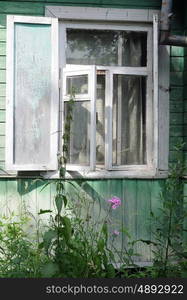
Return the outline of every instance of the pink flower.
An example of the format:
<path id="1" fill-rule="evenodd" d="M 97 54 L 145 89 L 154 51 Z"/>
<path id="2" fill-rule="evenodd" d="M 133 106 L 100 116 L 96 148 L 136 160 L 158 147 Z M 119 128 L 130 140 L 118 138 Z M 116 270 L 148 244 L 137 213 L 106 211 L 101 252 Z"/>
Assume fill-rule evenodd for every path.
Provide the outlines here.
<path id="1" fill-rule="evenodd" d="M 114 229 L 113 234 L 115 236 L 117 236 L 121 233 L 119 231 L 115 230 Z"/>
<path id="2" fill-rule="evenodd" d="M 112 204 L 111 205 L 112 209 L 115 209 L 121 205 L 121 201 L 120 198 L 119 198 L 115 196 L 110 199 L 106 201 Z"/>

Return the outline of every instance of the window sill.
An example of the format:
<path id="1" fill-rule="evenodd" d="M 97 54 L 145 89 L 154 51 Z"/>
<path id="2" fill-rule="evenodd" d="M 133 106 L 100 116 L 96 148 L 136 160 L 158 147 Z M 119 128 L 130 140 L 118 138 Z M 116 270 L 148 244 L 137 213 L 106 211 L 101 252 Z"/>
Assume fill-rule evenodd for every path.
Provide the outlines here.
<path id="1" fill-rule="evenodd" d="M 66 179 L 101 179 L 99 180 L 106 179 L 120 179 L 124 178 L 139 179 L 150 179 L 163 178 L 167 178 L 168 174 L 168 171 L 159 171 L 155 172 L 154 170 L 138 171 L 112 171 L 100 170 L 98 171 L 93 171 L 95 172 L 87 171 L 67 171 L 66 174 Z M 50 172 L 46 173 L 42 172 L 41 176 L 46 179 L 52 179 L 59 178 L 59 172 Z"/>

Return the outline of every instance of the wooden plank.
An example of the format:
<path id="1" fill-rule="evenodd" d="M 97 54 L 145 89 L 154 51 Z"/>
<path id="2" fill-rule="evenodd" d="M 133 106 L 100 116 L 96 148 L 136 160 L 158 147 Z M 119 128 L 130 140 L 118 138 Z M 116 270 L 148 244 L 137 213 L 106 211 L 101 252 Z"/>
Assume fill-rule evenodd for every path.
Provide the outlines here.
<path id="1" fill-rule="evenodd" d="M 156 11 L 151 11 L 147 9 L 138 9 L 140 10 L 134 9 L 128 9 L 106 8 L 84 7 L 74 7 L 76 8 L 69 6 L 46 6 L 46 10 L 45 14 L 46 16 L 55 17 L 53 16 L 63 19 L 86 20 L 92 20 L 119 21 L 136 21 L 134 22 L 141 21 L 139 22 L 147 21 L 152 22 L 153 14 Z M 116 6 L 116 2 L 115 1 L 115 5 L 114 8 Z"/>
<path id="2" fill-rule="evenodd" d="M 2 179 L 1 177 L 0 182 L 0 216 L 6 216 L 7 214 L 7 188 L 6 184 L 7 180 L 6 179 Z"/>
<path id="3" fill-rule="evenodd" d="M 6 93 L 6 84 L 2 83 L 0 83 L 0 97 L 5 97 Z"/>
<path id="4" fill-rule="evenodd" d="M 184 136 L 187 136 L 187 125 L 185 125 L 184 128 Z"/>
<path id="5" fill-rule="evenodd" d="M 6 113 L 5 110 L 0 110 L 0 121 L 1 123 L 5 122 L 5 117 Z"/>
<path id="6" fill-rule="evenodd" d="M 19 183 L 17 179 L 9 179 L 11 180 L 7 180 L 7 208 L 8 214 L 15 213 L 13 214 L 20 215 L 21 211 L 22 204 L 21 197 L 19 193 L 19 186 L 18 188 Z"/>
<path id="7" fill-rule="evenodd" d="M 183 72 L 171 72 L 170 75 L 170 84 L 176 86 L 174 85 L 179 86 L 183 86 L 184 83 L 183 78 Z"/>
<path id="8" fill-rule="evenodd" d="M 183 101 L 170 101 L 170 112 L 174 112 L 175 113 L 179 112 L 183 112 Z"/>
<path id="9" fill-rule="evenodd" d="M 187 77 L 186 79 L 187 75 L 187 71 L 184 71 L 183 73 L 184 81 L 184 85 L 187 85 Z"/>
<path id="10" fill-rule="evenodd" d="M 170 98 L 172 100 L 179 100 L 179 101 L 183 99 L 183 87 L 171 87 Z"/>
<path id="11" fill-rule="evenodd" d="M 0 70 L 0 83 L 5 83 L 6 81 L 6 71 L 4 70 Z"/>
<path id="12" fill-rule="evenodd" d="M 6 55 L 6 43 L 4 42 L 0 42 L 0 55 Z"/>
<path id="13" fill-rule="evenodd" d="M 158 216 L 160 214 L 159 209 L 161 206 L 161 200 L 159 194 L 163 187 L 164 183 L 165 180 L 153 180 L 151 184 L 151 205 L 150 212 L 152 211 L 155 217 L 156 216 Z M 152 219 L 151 215 L 149 216 L 150 220 L 150 226 L 151 240 L 154 241 L 155 235 L 155 233 L 154 235 L 156 229 L 155 226 L 155 221 L 154 217 Z M 155 247 L 151 246 L 151 251 L 155 249 L 153 248 Z M 151 252 L 151 258 L 155 257 L 154 256 Z"/>
<path id="14" fill-rule="evenodd" d="M 123 225 L 124 227 L 123 221 L 125 209 L 124 211 L 124 199 L 122 193 L 122 181 L 121 179 L 117 179 L 115 180 L 110 180 L 110 195 L 108 199 L 110 199 L 114 196 L 115 196 L 121 199 L 121 206 L 115 209 L 111 209 L 110 218 L 111 218 L 111 222 L 112 223 L 108 222 L 109 233 L 111 241 L 113 241 L 112 247 L 114 247 L 113 250 L 115 254 L 115 249 L 118 249 L 118 251 L 123 251 L 123 246 L 125 234 L 123 231 Z M 114 230 L 120 231 L 119 232 L 119 236 L 114 238 L 114 233 L 113 235 Z M 107 205 L 107 209 L 108 209 L 110 205 L 108 202 Z M 115 258 L 119 261 L 119 256 Z"/>
<path id="15" fill-rule="evenodd" d="M 170 137 L 184 136 L 183 135 L 183 125 L 171 125 L 170 128 Z M 185 130 L 184 131 L 185 133 Z"/>
<path id="16" fill-rule="evenodd" d="M 184 112 L 187 112 L 187 101 L 184 101 Z"/>
<path id="17" fill-rule="evenodd" d="M 0 69 L 5 69 L 6 67 L 6 56 L 0 56 Z"/>
<path id="18" fill-rule="evenodd" d="M 5 147 L 5 136 L 0 136 L 0 147 Z"/>
<path id="19" fill-rule="evenodd" d="M 183 123 L 183 113 L 170 113 L 170 124 L 174 125 L 174 124 L 178 125 L 182 125 Z"/>
<path id="20" fill-rule="evenodd" d="M 5 123 L 0 123 L 0 135 L 5 135 Z"/>
<path id="21" fill-rule="evenodd" d="M 187 97 L 187 85 L 184 85 L 184 98 L 186 101 Z"/>
<path id="22" fill-rule="evenodd" d="M 37 202 L 37 213 L 39 213 L 40 209 L 44 210 L 48 210 L 51 209 L 51 189 L 50 185 L 49 185 L 45 187 L 44 186 L 46 183 L 46 181 L 37 181 L 36 184 Z M 49 214 L 45 214 L 38 216 L 38 218 L 40 221 L 41 222 L 40 225 L 41 226 L 45 225 L 49 219 Z"/>
<path id="23" fill-rule="evenodd" d="M 0 42 L 5 42 L 6 40 L 6 29 L 4 28 L 0 28 Z"/>
<path id="24" fill-rule="evenodd" d="M 137 181 L 137 239 L 142 239 L 149 240 L 151 239 L 150 226 L 151 225 L 150 220 L 151 199 L 151 192 L 152 184 L 151 180 L 140 180 L 142 181 Z M 137 245 L 137 251 L 141 256 L 138 261 L 150 261 L 151 256 L 150 247 L 147 245 L 141 242 L 140 241 Z"/>
<path id="25" fill-rule="evenodd" d="M 122 208 L 123 214 L 123 221 L 124 229 L 126 229 L 129 233 L 131 238 L 129 239 L 125 232 L 123 234 L 123 244 L 127 246 L 128 241 L 133 241 L 137 240 L 137 180 L 133 179 L 132 180 L 124 179 L 122 183 L 122 194 L 123 204 Z M 137 248 L 135 243 L 134 252 L 137 252 Z M 139 260 L 139 257 L 134 257 L 134 260 L 137 261 Z"/>
<path id="26" fill-rule="evenodd" d="M 33 14 L 37 12 L 39 14 L 43 15 L 44 13 L 44 4 L 38 2 L 33 4 L 26 1 L 25 2 L 7 1 L 0 1 L 0 12 L 6 14 L 25 14 L 25 15 L 33 13 Z"/>
<path id="27" fill-rule="evenodd" d="M 170 64 L 170 70 L 174 72 L 182 72 L 184 69 L 184 57 L 171 57 Z"/>
<path id="28" fill-rule="evenodd" d="M 184 48 L 182 47 L 176 46 L 172 46 L 171 49 L 171 56 L 176 56 L 174 57 L 179 56 L 184 56 Z"/>
<path id="29" fill-rule="evenodd" d="M 137 0 L 126 0 L 124 3 L 124 0 L 101 0 L 83 0 L 79 1 L 73 0 L 75 1 L 69 0 L 19 0 L 16 2 L 39 2 L 54 3 L 58 3 L 72 5 L 80 4 L 85 5 L 93 6 L 95 5 L 99 6 L 106 5 L 114 5 L 116 4 L 122 6 L 132 7 L 136 7 L 138 6 L 143 7 L 160 8 L 161 2 L 161 0 L 145 0 L 142 2 L 141 2 Z"/>
<path id="30" fill-rule="evenodd" d="M 175 150 L 174 147 L 178 144 L 180 143 L 180 145 L 183 141 L 183 137 L 170 137 L 169 142 L 169 148 L 172 152 L 172 149 L 174 151 Z"/>
<path id="31" fill-rule="evenodd" d="M 28 224 L 25 227 L 26 232 L 32 234 L 37 232 L 40 233 L 40 225 L 38 221 L 38 216 L 37 187 L 37 182 L 36 180 L 28 179 L 21 179 L 20 182 L 19 188 L 19 192 L 22 198 L 22 214 L 26 214 L 29 218 Z"/>
<path id="32" fill-rule="evenodd" d="M 178 160 L 178 156 L 181 156 L 180 157 L 180 159 L 183 159 L 183 154 L 181 151 L 180 155 L 179 154 L 177 151 L 170 151 L 169 154 L 169 162 L 175 162 Z"/>
<path id="33" fill-rule="evenodd" d="M 184 113 L 184 124 L 187 124 L 187 113 Z"/>
<path id="34" fill-rule="evenodd" d="M 0 24 L 1 28 L 4 28 L 6 25 L 6 14 L 2 14 L 0 10 Z"/>
<path id="35" fill-rule="evenodd" d="M 4 161 L 5 159 L 5 148 L 0 148 L 0 161 Z"/>
<path id="36" fill-rule="evenodd" d="M 7 119 L 10 125 L 7 129 L 7 160 L 7 169 L 12 170 L 56 170 L 57 164 L 58 114 L 59 99 L 58 94 L 58 77 L 59 73 L 58 68 L 58 23 L 57 19 L 53 18 L 17 16 L 8 16 L 8 21 L 7 34 L 8 38 L 7 43 L 8 54 L 7 58 L 8 62 L 7 77 L 7 97 L 9 100 L 7 107 Z M 16 124 L 12 124 L 14 118 Z M 51 47 L 53 43 L 56 47 Z M 16 110 L 13 109 L 16 105 Z"/>
<path id="37" fill-rule="evenodd" d="M 0 97 L 0 110 L 4 110 L 6 105 L 6 100 L 5 99 L 7 98 L 4 97 Z"/>
<path id="38" fill-rule="evenodd" d="M 159 111 L 158 124 L 159 138 L 156 144 L 158 147 L 159 158 L 158 161 L 158 168 L 161 170 L 168 170 L 168 156 L 169 148 L 168 150 L 169 138 L 169 89 L 170 85 L 169 80 L 170 73 L 169 72 L 169 50 L 168 46 L 159 46 L 158 59 L 159 81 L 159 90 L 158 103 L 159 101 L 158 107 Z M 155 127 L 155 122 L 154 125 Z"/>

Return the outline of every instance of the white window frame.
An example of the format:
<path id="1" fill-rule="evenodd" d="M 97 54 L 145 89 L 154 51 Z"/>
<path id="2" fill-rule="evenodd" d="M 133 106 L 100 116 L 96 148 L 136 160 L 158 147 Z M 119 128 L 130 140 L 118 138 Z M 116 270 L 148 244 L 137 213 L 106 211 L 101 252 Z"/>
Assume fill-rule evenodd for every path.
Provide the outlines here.
<path id="1" fill-rule="evenodd" d="M 88 76 L 88 94 L 84 94 L 76 95 L 75 93 L 75 101 L 90 101 L 90 156 L 90 165 L 88 166 L 82 166 L 74 164 L 67 164 L 66 166 L 67 170 L 72 171 L 94 171 L 95 169 L 95 155 L 96 149 L 95 142 L 96 126 L 95 128 L 96 108 L 96 67 L 91 65 L 86 66 L 78 65 L 66 65 L 66 66 L 63 70 L 63 95 L 62 108 L 63 106 L 62 113 L 63 111 L 62 119 L 63 121 L 64 111 L 64 102 L 66 102 L 69 100 L 69 96 L 66 93 L 66 80 L 67 76 L 86 75 Z M 62 130 L 62 135 L 63 133 L 63 128 Z"/>
<path id="2" fill-rule="evenodd" d="M 127 26 L 128 30 L 137 28 L 138 32 L 143 28 L 151 28 L 152 32 L 152 40 L 148 41 L 152 43 L 152 53 L 147 55 L 152 55 L 153 63 L 152 77 L 155 83 L 148 92 L 153 95 L 152 109 L 153 113 L 149 119 L 154 129 L 154 134 L 150 129 L 148 134 L 151 138 L 153 135 L 153 160 L 151 157 L 149 165 L 137 166 L 127 166 L 126 170 L 109 169 L 111 165 L 109 162 L 106 166 L 107 170 L 103 170 L 97 167 L 93 159 L 91 168 L 88 170 L 83 170 L 71 171 L 67 173 L 67 178 L 74 178 L 82 176 L 86 178 L 157 178 L 166 177 L 168 173 L 169 124 L 169 52 L 167 46 L 158 46 L 158 24 L 160 11 L 156 10 L 117 9 L 109 8 L 76 7 L 60 6 L 46 6 L 45 15 L 49 18 L 43 17 L 40 18 L 44 22 L 54 22 L 59 25 L 59 35 L 54 37 L 54 42 L 60 40 L 59 49 L 55 46 L 53 50 L 56 55 L 56 66 L 59 65 L 59 70 L 54 70 L 56 79 L 58 73 L 59 83 L 60 99 L 59 132 L 63 133 L 62 130 L 63 108 L 63 94 L 62 71 L 65 66 L 65 56 L 66 34 L 65 28 L 70 28 L 77 27 L 86 29 L 90 28 L 99 29 L 118 29 Z M 59 171 L 53 172 L 43 172 L 43 175 L 48 178 L 59 178 Z M 8 68 L 7 77 L 11 78 L 11 71 L 12 57 L 10 56 L 7 61 Z M 111 93 L 109 86 L 111 75 L 107 78 L 106 97 L 111 98 L 107 93 Z M 59 153 L 62 153 L 61 135 L 59 135 Z M 28 17 L 14 16 L 14 18 L 21 18 L 18 20 L 23 20 L 28 21 Z M 34 22 L 35 17 L 30 17 L 31 22 Z M 95 114 L 93 114 L 92 119 L 95 123 Z M 7 158 L 11 154 L 7 149 Z M 149 72 L 148 65 L 146 70 L 141 71 Z M 8 102 L 9 100 L 9 93 L 7 88 Z M 112 129 L 108 123 L 110 131 L 111 135 Z M 11 137 L 8 130 L 9 138 L 9 144 Z M 59 51 L 59 60 L 57 63 L 58 57 L 58 49 Z M 129 69 L 125 67 L 125 73 Z M 109 69 L 108 74 L 113 70 Z M 92 134 L 95 134 L 94 127 Z M 36 17 L 38 23 L 39 17 Z M 9 113 L 12 110 L 8 108 Z M 110 140 L 112 137 L 106 137 Z M 96 157 L 93 152 L 93 158 Z M 38 170 L 41 168 L 35 168 Z"/>
<path id="3" fill-rule="evenodd" d="M 46 15 L 56 17 L 62 22 L 60 25 L 60 31 L 66 43 L 66 28 L 99 29 L 107 29 L 115 30 L 125 29 L 126 25 L 128 30 L 147 31 L 152 31 L 152 34 L 148 34 L 148 44 L 151 43 L 153 53 L 148 52 L 149 59 L 152 55 L 152 67 L 150 64 L 145 68 L 141 67 L 140 75 L 147 75 L 149 72 L 149 79 L 154 81 L 154 87 L 148 83 L 147 98 L 153 97 L 152 103 L 146 103 L 151 106 L 148 108 L 149 116 L 147 119 L 147 140 L 153 142 L 148 142 L 147 146 L 148 156 L 146 165 L 138 165 L 114 167 L 111 166 L 111 160 L 105 158 L 107 162 L 105 166 L 105 170 L 100 169 L 96 165 L 94 173 L 77 167 L 78 173 L 70 173 L 66 176 L 70 178 L 82 176 L 89 178 L 121 178 L 125 177 L 134 178 L 155 178 L 166 177 L 168 172 L 169 121 L 169 58 L 168 47 L 164 46 L 158 47 L 158 29 L 159 11 L 149 10 L 108 9 L 102 8 L 74 7 L 60 7 L 46 6 Z M 111 105 L 110 77 L 110 74 L 106 83 L 106 101 Z M 111 139 L 112 131 L 111 124 L 107 124 L 108 120 L 106 114 L 106 121 L 110 134 L 106 136 L 106 144 L 111 145 Z M 133 74 L 133 68 L 122 67 L 121 73 Z M 106 148 L 105 156 L 110 156 L 111 146 Z M 119 73 L 119 68 L 116 69 L 111 67 L 108 73 L 115 72 Z M 61 61 L 61 68 L 65 65 L 64 57 Z M 107 68 L 102 66 L 96 68 L 105 69 L 107 74 Z M 158 59 L 158 51 L 163 54 Z M 63 53 L 63 49 L 61 49 L 60 53 Z"/>
<path id="4" fill-rule="evenodd" d="M 56 170 L 58 167 L 57 155 L 58 147 L 58 121 L 56 116 L 58 115 L 59 89 L 58 91 L 58 61 L 59 63 L 58 54 L 58 47 L 52 47 L 51 60 L 51 85 L 54 87 L 51 91 L 51 112 L 50 135 L 50 161 L 46 165 L 42 164 L 18 164 L 18 165 L 14 163 L 14 126 L 13 122 L 14 118 L 14 24 L 17 23 L 44 24 L 51 25 L 51 45 L 58 45 L 58 20 L 54 18 L 46 17 L 15 16 L 9 15 L 7 18 L 7 66 L 6 99 L 6 158 L 5 156 L 6 164 L 6 171 L 18 171 L 37 170 L 35 171 L 44 170 Z"/>

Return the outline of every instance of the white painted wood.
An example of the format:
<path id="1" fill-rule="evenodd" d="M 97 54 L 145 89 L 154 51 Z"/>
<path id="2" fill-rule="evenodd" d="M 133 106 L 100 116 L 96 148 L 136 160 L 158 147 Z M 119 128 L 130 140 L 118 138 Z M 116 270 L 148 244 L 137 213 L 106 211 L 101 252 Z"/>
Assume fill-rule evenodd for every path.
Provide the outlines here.
<path id="1" fill-rule="evenodd" d="M 124 30 L 140 32 L 144 32 L 152 28 L 152 25 L 148 23 L 142 24 L 143 23 L 137 24 L 131 22 L 127 23 L 121 22 L 116 23 L 104 22 L 96 22 L 98 23 L 92 22 L 79 22 L 71 21 L 71 23 L 68 21 L 63 21 L 63 23 L 66 28 L 79 29 L 85 29 L 112 30 L 116 30 L 116 31 L 120 30 Z"/>
<path id="2" fill-rule="evenodd" d="M 161 170 L 168 171 L 169 146 L 169 87 L 170 61 L 169 46 L 160 45 L 158 51 L 158 58 L 159 56 L 158 67 L 159 71 L 158 78 L 158 86 L 159 104 L 158 131 L 159 136 L 158 149 L 158 169 Z"/>
<path id="3" fill-rule="evenodd" d="M 96 163 L 96 67 L 93 65 L 84 66 L 80 65 L 75 65 L 67 64 L 65 68 L 63 70 L 63 98 L 64 102 L 68 101 L 69 97 L 66 92 L 67 88 L 66 90 L 67 77 L 72 76 L 87 75 L 88 79 L 88 94 L 75 94 L 75 101 L 90 101 L 90 112 L 91 116 L 90 121 L 90 129 L 89 127 L 90 135 L 90 166 L 84 166 L 71 164 L 67 164 L 66 166 L 67 170 L 71 170 L 78 171 L 85 170 L 94 171 Z"/>
<path id="4" fill-rule="evenodd" d="M 153 91 L 154 89 L 153 74 L 153 32 L 154 31 L 150 30 L 148 31 L 147 40 L 147 75 L 146 98 L 146 155 L 147 165 L 151 168 L 153 167 L 153 163 L 154 157 L 153 158 L 154 148 L 154 130 L 155 130 L 153 122 Z"/>
<path id="5" fill-rule="evenodd" d="M 53 18 L 49 18 L 13 16 L 7 16 L 7 88 L 6 93 L 7 103 L 6 126 L 6 169 L 8 170 L 53 170 L 57 169 L 57 150 L 58 128 L 58 111 L 59 107 L 58 84 L 58 20 Z M 43 163 L 39 160 L 35 159 L 33 160 L 33 156 L 37 156 L 38 152 L 29 153 L 30 147 L 26 145 L 26 150 L 22 151 L 20 147 L 19 156 L 19 163 L 16 162 L 17 158 L 15 150 L 15 143 L 19 146 L 19 142 L 15 133 L 15 127 L 22 119 L 24 115 L 20 115 L 18 119 L 15 119 L 15 112 L 17 109 L 15 111 L 15 98 L 20 99 L 23 88 L 24 90 L 24 85 L 18 89 L 18 85 L 15 85 L 15 80 L 22 80 L 21 77 L 16 77 L 15 68 L 15 64 L 21 67 L 21 60 L 15 60 L 18 59 L 13 52 L 19 50 L 18 45 L 15 44 L 15 28 L 16 24 L 22 24 L 26 27 L 27 22 L 29 24 L 46 25 L 50 26 L 50 37 L 48 41 L 51 48 L 51 62 L 49 62 L 51 69 L 51 79 L 50 86 L 45 88 L 50 88 L 50 108 L 48 108 L 50 117 L 50 123 L 48 126 L 49 118 L 45 120 L 46 124 L 46 127 L 49 126 L 49 135 L 45 137 L 49 142 L 49 155 L 47 160 L 46 158 L 46 163 Z M 42 105 L 47 105 L 46 102 L 42 102 L 41 107 L 41 111 L 35 110 L 39 117 L 43 117 Z M 25 131 L 25 137 L 27 134 L 29 139 L 29 128 L 22 128 L 23 132 Z M 33 91 L 29 90 L 27 91 L 36 94 L 37 92 L 42 93 L 41 89 Z M 29 96 L 25 90 L 24 99 L 27 100 Z M 21 157 L 22 153 L 24 157 L 27 157 L 22 164 Z M 42 27 L 38 28 L 38 34 L 41 34 Z M 25 69 L 19 74 L 25 74 L 22 72 L 29 72 Z M 36 81 L 36 87 L 37 85 L 37 77 L 31 79 Z M 27 52 L 22 51 L 23 55 L 27 55 Z M 44 155 L 47 149 L 42 149 Z M 25 100 L 23 103 L 23 109 L 26 104 Z M 30 84 L 29 78 L 26 87 Z M 45 66 L 38 66 L 44 69 L 45 71 Z M 26 75 L 22 79 L 27 80 Z M 24 120 L 30 121 L 29 117 Z M 42 100 L 45 101 L 45 95 Z M 56 47 L 52 47 L 52 45 L 56 45 Z M 34 105 L 34 101 L 33 103 L 29 105 Z M 44 85 L 42 89 L 45 89 Z M 24 152 L 28 150 L 28 153 Z M 26 56 L 25 61 L 26 63 Z"/>
<path id="6" fill-rule="evenodd" d="M 9 18 L 11 18 L 12 19 L 14 23 L 22 23 L 39 24 L 51 24 L 53 22 L 52 18 L 42 17 L 29 16 L 17 15 L 8 15 L 7 18 L 7 23 L 9 22 Z"/>
<path id="7" fill-rule="evenodd" d="M 146 22 L 152 22 L 152 17 L 155 12 L 159 13 L 160 12 L 156 10 L 142 9 L 125 9 L 119 8 L 121 9 L 113 8 L 102 8 L 96 7 L 98 8 L 90 7 L 86 7 L 58 6 L 46 6 L 45 11 L 45 15 L 51 17 L 55 17 L 59 18 L 63 20 L 75 20 L 104 21 L 123 21 Z"/>
<path id="8" fill-rule="evenodd" d="M 96 72 L 96 68 L 95 66 L 91 66 L 91 72 L 90 85 L 91 103 L 91 125 L 90 132 L 91 130 L 90 141 L 90 170 L 93 171 L 95 170 L 96 162 L 96 89 L 97 83 Z"/>
<path id="9" fill-rule="evenodd" d="M 105 102 L 106 103 L 105 110 L 105 154 L 105 166 L 106 170 L 111 170 L 112 168 L 112 125 L 113 105 L 113 76 L 111 72 L 107 71 L 106 72 L 106 83 Z"/>
<path id="10" fill-rule="evenodd" d="M 156 171 L 158 167 L 158 145 L 159 141 L 158 130 L 158 116 L 159 112 L 158 101 L 158 17 L 159 16 L 155 15 L 153 17 L 153 88 L 154 86 L 153 95 L 153 107 L 154 115 L 153 113 L 154 125 L 154 145 L 153 150 L 154 148 L 153 155 L 153 163 Z"/>

